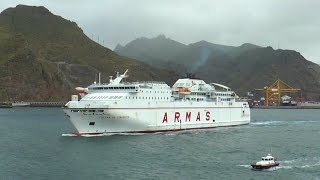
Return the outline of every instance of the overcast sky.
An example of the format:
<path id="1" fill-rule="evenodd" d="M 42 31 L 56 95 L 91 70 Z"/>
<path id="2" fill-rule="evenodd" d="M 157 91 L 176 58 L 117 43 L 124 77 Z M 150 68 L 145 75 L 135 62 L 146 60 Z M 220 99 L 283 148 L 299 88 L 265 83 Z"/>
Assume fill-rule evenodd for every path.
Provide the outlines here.
<path id="1" fill-rule="evenodd" d="M 22 4 L 38 6 L 44 6 L 55 14 L 76 22 L 90 38 L 93 37 L 96 42 L 99 36 L 100 43 L 104 42 L 105 46 L 112 49 L 118 44 L 124 45 L 138 37 L 154 37 L 159 34 L 163 34 L 172 39 L 187 44 L 203 40 L 218 44 L 238 46 L 244 43 L 251 43 L 263 46 L 271 46 L 276 49 L 292 49 L 298 51 L 307 59 L 320 64 L 320 0 L 156 0 L 72 0 L 1 0 L 0 5 L 0 12 L 9 7 L 14 7 L 18 4 Z"/>

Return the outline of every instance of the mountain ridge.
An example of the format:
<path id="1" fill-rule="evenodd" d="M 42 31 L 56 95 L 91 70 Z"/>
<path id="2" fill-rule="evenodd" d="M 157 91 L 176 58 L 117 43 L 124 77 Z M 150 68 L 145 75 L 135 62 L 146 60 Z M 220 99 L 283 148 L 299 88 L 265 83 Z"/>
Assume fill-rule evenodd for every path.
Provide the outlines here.
<path id="1" fill-rule="evenodd" d="M 229 85 L 243 95 L 248 91 L 252 91 L 256 88 L 261 88 L 271 84 L 279 78 L 283 80 L 294 87 L 302 89 L 302 95 L 312 98 L 319 98 L 320 88 L 320 66 L 312 62 L 305 59 L 299 52 L 292 50 L 273 49 L 271 46 L 263 47 L 248 43 L 244 43 L 239 46 L 228 46 L 211 43 L 204 40 L 186 45 L 183 51 L 178 52 L 175 57 L 168 59 L 162 57 L 161 54 L 166 54 L 166 51 L 159 48 L 157 54 L 151 53 L 154 51 L 149 47 L 155 47 L 157 43 L 153 38 L 147 38 L 150 44 L 155 44 L 148 47 L 148 52 L 136 52 L 136 50 L 147 48 L 141 44 L 135 43 L 136 49 L 131 49 L 126 45 L 120 50 L 115 50 L 118 54 L 123 55 L 128 57 L 132 57 L 130 53 L 123 54 L 122 52 L 126 50 L 128 52 L 132 51 L 136 54 L 135 58 L 149 64 L 157 67 L 175 70 L 181 74 L 184 72 L 192 72 L 198 74 L 199 77 L 207 81 L 217 81 L 223 84 Z M 159 61 L 166 63 L 155 63 L 152 59 L 159 59 Z M 170 47 L 170 41 L 167 41 L 167 47 Z"/>

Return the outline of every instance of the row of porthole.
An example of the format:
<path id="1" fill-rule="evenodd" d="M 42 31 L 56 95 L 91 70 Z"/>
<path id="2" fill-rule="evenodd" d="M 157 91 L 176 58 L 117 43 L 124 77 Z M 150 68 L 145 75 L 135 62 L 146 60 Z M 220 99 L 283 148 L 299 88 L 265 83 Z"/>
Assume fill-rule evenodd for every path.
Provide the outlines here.
<path id="1" fill-rule="evenodd" d="M 219 96 L 231 96 L 231 94 L 217 93 L 214 95 Z"/>
<path id="2" fill-rule="evenodd" d="M 84 99 L 120 99 L 123 97 L 121 96 L 87 96 L 89 97 L 84 97 Z"/>
<path id="3" fill-rule="evenodd" d="M 169 97 L 133 97 L 131 98 L 131 96 L 125 98 L 127 99 L 144 99 L 149 100 L 147 99 L 152 100 L 158 100 L 156 99 L 161 100 L 169 100 Z"/>
<path id="4" fill-rule="evenodd" d="M 154 93 L 171 93 L 168 91 L 154 91 Z M 152 93 L 152 91 L 144 90 L 146 91 L 142 90 L 141 91 L 141 92 Z"/>

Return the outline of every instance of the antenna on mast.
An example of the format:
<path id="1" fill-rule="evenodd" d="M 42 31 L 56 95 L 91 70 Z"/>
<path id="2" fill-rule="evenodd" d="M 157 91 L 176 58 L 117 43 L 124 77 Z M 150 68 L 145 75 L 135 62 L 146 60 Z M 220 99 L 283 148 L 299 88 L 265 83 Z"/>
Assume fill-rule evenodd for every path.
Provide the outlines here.
<path id="1" fill-rule="evenodd" d="M 98 82 L 100 86 L 100 75 L 101 73 L 99 71 L 98 78 Z"/>

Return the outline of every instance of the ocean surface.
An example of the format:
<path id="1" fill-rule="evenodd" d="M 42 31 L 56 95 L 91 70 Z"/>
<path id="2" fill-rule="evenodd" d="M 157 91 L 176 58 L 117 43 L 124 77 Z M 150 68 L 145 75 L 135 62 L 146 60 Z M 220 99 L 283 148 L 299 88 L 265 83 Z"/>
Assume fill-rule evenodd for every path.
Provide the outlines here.
<path id="1" fill-rule="evenodd" d="M 63 111 L 59 108 L 13 108 L 11 109 L 0 109 L 0 179 L 93 179 L 184 179 L 276 179 L 295 180 L 320 179 L 320 110 L 262 110 L 252 109 L 251 125 L 205 130 L 196 130 L 171 133 L 109 135 L 92 137 L 73 137 L 69 135 L 75 130 L 70 122 L 65 119 Z M 251 163 L 257 161 L 271 150 L 280 162 L 280 166 L 271 170 L 255 171 L 250 168 Z"/>

